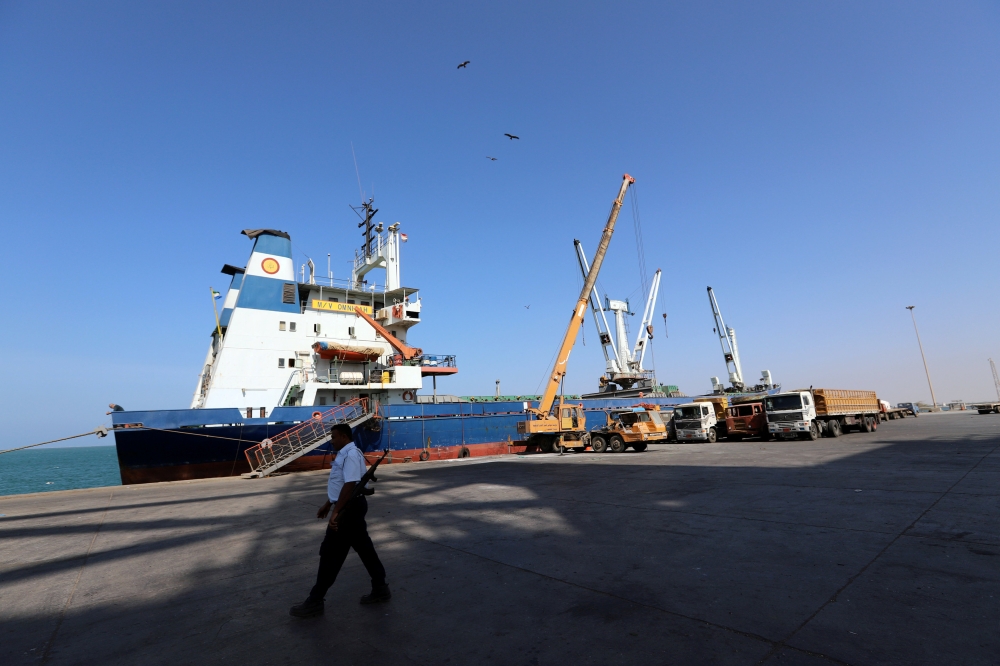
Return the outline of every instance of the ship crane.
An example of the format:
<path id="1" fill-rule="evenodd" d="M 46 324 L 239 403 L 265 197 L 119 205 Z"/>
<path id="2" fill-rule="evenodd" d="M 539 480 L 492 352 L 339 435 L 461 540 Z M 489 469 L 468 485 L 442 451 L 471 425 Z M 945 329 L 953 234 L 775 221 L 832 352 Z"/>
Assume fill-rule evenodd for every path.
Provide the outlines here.
<path id="1" fill-rule="evenodd" d="M 553 409 L 556 396 L 566 374 L 567 362 L 578 334 L 614 229 L 628 186 L 635 182 L 631 176 L 624 174 L 618 197 L 614 201 L 591 267 L 586 276 L 583 287 L 576 303 L 538 407 L 526 409 L 528 419 L 517 423 L 518 433 L 529 435 L 529 441 L 540 443 L 543 450 L 551 451 L 555 448 L 585 448 L 589 442 L 583 405 L 564 405 L 561 397 L 558 405 Z"/>
<path id="2" fill-rule="evenodd" d="M 591 292 L 590 299 L 591 311 L 597 328 L 606 362 L 606 372 L 600 381 L 605 390 L 611 390 L 614 384 L 626 390 L 634 387 L 651 388 L 655 385 L 655 379 L 643 366 L 647 343 L 653 336 L 652 320 L 662 272 L 658 269 L 653 278 L 635 343 L 630 350 L 625 324 L 624 315 L 630 314 L 628 302 L 612 300 L 605 296 L 605 307 L 600 307 L 601 300 L 595 284 Z M 574 240 L 579 265 L 585 281 L 591 269 L 580 241 Z M 615 332 L 613 336 L 605 311 L 613 311 Z"/>
<path id="3" fill-rule="evenodd" d="M 992 358 L 988 358 L 991 368 L 995 389 L 997 393 L 998 401 L 1000 401 L 1000 377 L 997 372 L 996 366 Z"/>
<path id="4" fill-rule="evenodd" d="M 715 323 L 714 332 L 718 334 L 732 389 L 736 391 L 741 391 L 745 388 L 735 333 L 733 329 L 725 326 L 713 289 L 709 286 L 707 290 Z M 718 391 L 720 385 L 717 379 L 713 377 L 713 389 Z"/>

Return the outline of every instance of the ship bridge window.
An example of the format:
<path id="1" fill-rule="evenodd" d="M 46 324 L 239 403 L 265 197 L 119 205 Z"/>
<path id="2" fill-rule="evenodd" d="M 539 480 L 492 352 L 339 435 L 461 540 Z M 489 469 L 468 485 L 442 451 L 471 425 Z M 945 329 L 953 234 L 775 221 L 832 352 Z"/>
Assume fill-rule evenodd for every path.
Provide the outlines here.
<path id="1" fill-rule="evenodd" d="M 420 313 L 416 311 L 406 311 L 405 315 L 406 315 L 407 318 L 419 319 L 420 315 Z"/>
<path id="2" fill-rule="evenodd" d="M 296 359 L 292 358 L 289 358 L 287 362 L 288 368 L 292 368 L 296 367 Z"/>
<path id="3" fill-rule="evenodd" d="M 279 321 L 279 331 L 285 331 L 286 329 L 286 322 L 284 321 Z"/>
<path id="4" fill-rule="evenodd" d="M 289 322 L 289 331 L 291 332 L 295 332 L 296 330 L 296 322 Z"/>
<path id="5" fill-rule="evenodd" d="M 278 368 L 284 368 L 285 366 L 285 359 L 283 358 L 279 358 L 278 361 Z"/>

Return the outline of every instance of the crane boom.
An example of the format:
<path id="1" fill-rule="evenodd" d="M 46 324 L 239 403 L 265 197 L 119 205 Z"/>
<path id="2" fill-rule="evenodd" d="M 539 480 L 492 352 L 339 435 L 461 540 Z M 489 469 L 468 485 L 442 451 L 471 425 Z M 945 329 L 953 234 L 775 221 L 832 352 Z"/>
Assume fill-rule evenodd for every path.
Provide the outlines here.
<path id="1" fill-rule="evenodd" d="M 991 367 L 994 383 L 998 398 L 998 401 L 1000 401 L 1000 377 L 998 377 L 996 366 L 992 358 L 988 358 Z"/>
<path id="2" fill-rule="evenodd" d="M 625 366 L 619 355 L 604 310 L 600 303 L 600 297 L 595 283 L 592 292 L 590 303 L 593 316 L 606 361 L 606 369 L 611 372 L 618 372 Z M 574 238 L 574 243 L 581 272 L 585 281 L 590 270 L 581 242 Z M 610 346 L 611 354 L 607 353 Z M 598 320 L 598 312 L 600 317 Z M 601 325 L 603 321 L 603 329 Z"/>
<path id="3" fill-rule="evenodd" d="M 709 286 L 707 290 L 716 326 L 716 331 L 719 337 L 731 384 L 736 388 L 741 389 L 744 385 L 742 372 L 734 330 L 725 326 L 713 289 Z"/>
<path id="4" fill-rule="evenodd" d="M 643 369 L 643 363 L 647 345 L 646 340 L 652 339 L 653 331 L 652 320 L 661 277 L 661 270 L 657 269 L 654 275 L 639 331 L 636 340 L 633 352 L 633 358 L 635 362 L 635 370 L 640 373 Z"/>
<path id="5" fill-rule="evenodd" d="M 619 212 L 629 185 L 635 182 L 631 176 L 625 174 L 617 197 L 614 202 L 591 266 L 568 325 L 538 409 L 529 410 L 535 415 L 541 418 L 548 417 L 561 382 L 566 373 L 566 365 L 574 344 L 609 244 Z"/>

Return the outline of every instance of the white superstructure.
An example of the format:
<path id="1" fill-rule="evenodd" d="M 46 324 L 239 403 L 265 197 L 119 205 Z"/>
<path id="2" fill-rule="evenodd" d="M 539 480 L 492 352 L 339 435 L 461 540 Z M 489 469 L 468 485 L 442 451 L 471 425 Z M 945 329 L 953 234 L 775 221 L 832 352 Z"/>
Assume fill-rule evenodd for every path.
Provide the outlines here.
<path id="1" fill-rule="evenodd" d="M 191 408 L 237 407 L 255 417 L 267 416 L 276 405 L 335 405 L 355 397 L 371 396 L 385 403 L 414 403 L 424 375 L 457 373 L 453 357 L 425 356 L 404 360 L 378 330 L 356 313 L 359 307 L 400 342 L 405 343 L 409 329 L 420 321 L 422 303 L 415 289 L 403 287 L 400 281 L 400 244 L 405 238 L 396 223 L 384 229 L 371 223 L 373 212 L 364 219 L 366 242 L 355 262 L 351 280 L 318 279 L 311 265 L 307 282 L 296 281 L 289 234 L 271 229 L 244 230 L 255 243 L 245 269 L 227 265 L 222 270 L 233 278 L 192 399 Z M 386 270 L 386 284 L 381 286 L 363 279 L 374 267 Z"/>

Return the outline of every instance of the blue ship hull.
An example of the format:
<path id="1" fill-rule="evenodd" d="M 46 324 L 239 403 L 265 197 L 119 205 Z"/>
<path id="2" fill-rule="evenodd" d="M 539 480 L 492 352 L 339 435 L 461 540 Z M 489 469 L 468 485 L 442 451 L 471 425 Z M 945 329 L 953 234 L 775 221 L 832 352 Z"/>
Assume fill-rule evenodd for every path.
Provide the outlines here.
<path id="1" fill-rule="evenodd" d="M 122 484 L 130 484 L 239 475 L 251 470 L 244 451 L 265 439 L 278 434 L 311 417 L 316 407 L 276 407 L 268 418 L 247 418 L 237 408 L 114 412 L 112 416 Z M 358 427 L 355 440 L 365 453 L 390 449 L 389 462 L 460 457 L 524 452 L 528 445 L 517 431 L 517 424 L 525 419 L 525 402 L 463 402 L 439 404 L 390 405 L 381 407 L 382 418 L 375 427 Z M 645 398 L 573 399 L 576 404 L 583 404 L 590 424 L 603 423 L 605 411 L 633 406 L 640 402 L 666 406 L 689 402 L 692 398 Z M 333 455 L 328 445 L 323 445 L 286 466 L 287 472 L 328 468 Z"/>

